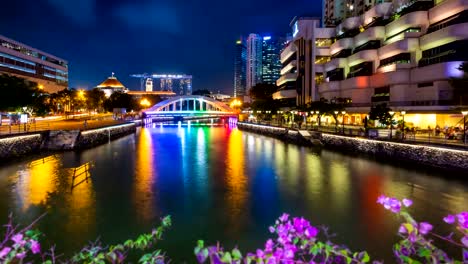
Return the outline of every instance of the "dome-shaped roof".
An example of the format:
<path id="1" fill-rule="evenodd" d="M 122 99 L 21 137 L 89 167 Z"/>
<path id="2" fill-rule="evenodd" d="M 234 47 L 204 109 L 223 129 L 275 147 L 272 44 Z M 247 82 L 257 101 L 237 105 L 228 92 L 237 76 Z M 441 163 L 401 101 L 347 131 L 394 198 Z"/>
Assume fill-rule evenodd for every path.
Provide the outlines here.
<path id="1" fill-rule="evenodd" d="M 103 82 L 101 84 L 96 87 L 98 88 L 120 88 L 125 89 L 125 87 L 121 82 L 117 80 L 117 78 L 112 75 L 112 76 L 108 78 Z"/>

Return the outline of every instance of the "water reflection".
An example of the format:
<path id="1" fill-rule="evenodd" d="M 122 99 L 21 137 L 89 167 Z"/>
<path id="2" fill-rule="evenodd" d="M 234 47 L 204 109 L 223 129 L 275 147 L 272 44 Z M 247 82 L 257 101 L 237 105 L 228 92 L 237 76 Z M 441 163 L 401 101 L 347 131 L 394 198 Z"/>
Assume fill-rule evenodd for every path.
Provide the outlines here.
<path id="1" fill-rule="evenodd" d="M 407 197 L 415 201 L 411 211 L 418 220 L 440 223 L 444 215 L 467 209 L 468 189 L 466 182 L 448 180 L 441 175 L 416 168 L 412 170 L 324 150 L 319 152 L 289 144 L 270 138 L 222 127 L 158 127 L 141 129 L 138 133 L 83 152 L 70 152 L 51 157 L 48 162 L 37 162 L 37 167 L 27 162 L 15 162 L 0 169 L 0 219 L 6 219 L 10 212 L 27 216 L 22 223 L 27 223 L 45 211 L 49 212 L 39 228 L 61 247 L 60 252 L 71 253 L 88 241 L 101 237 L 107 244 L 120 241 L 151 229 L 159 216 L 170 214 L 174 220 L 174 227 L 168 234 L 165 248 L 175 263 L 193 263 L 193 248 L 198 238 L 214 243 L 220 240 L 228 249 L 240 245 L 244 251 L 259 247 L 267 237 L 267 227 L 283 212 L 307 217 L 315 224 L 329 226 L 332 232 L 338 234 L 337 242 L 351 245 L 354 250 L 366 250 L 392 264 L 391 251 L 399 221 L 375 203 L 377 196 L 382 193 L 400 198 Z M 96 165 L 91 171 L 91 179 L 70 191 L 72 169 L 63 168 L 64 164 L 72 168 L 89 161 L 94 161 Z M 448 225 L 436 226 L 445 235 L 452 231 Z"/>
<path id="2" fill-rule="evenodd" d="M 153 186 L 155 186 L 155 181 L 157 177 L 157 168 L 154 160 L 156 156 L 154 152 L 155 148 L 150 130 L 144 129 L 140 132 L 140 137 L 137 142 L 136 152 L 135 176 L 133 190 L 133 200 L 135 207 L 135 211 L 141 222 L 147 223 L 154 218 L 155 212 Z"/>
<path id="3" fill-rule="evenodd" d="M 56 156 L 50 156 L 43 159 L 37 160 L 30 163 L 17 172 L 18 177 L 18 181 L 16 186 L 17 190 L 17 194 L 23 210 L 24 212 L 32 205 L 39 205 L 47 199 L 49 193 L 54 193 L 57 189 L 56 171 L 59 171 L 60 161 Z"/>
<path id="4" fill-rule="evenodd" d="M 230 219 L 229 224 L 230 228 L 229 232 L 233 234 L 238 233 L 241 228 L 241 224 L 244 223 L 246 218 L 248 218 L 248 214 L 245 210 L 248 196 L 247 192 L 248 184 L 247 178 L 244 172 L 245 168 L 244 146 L 242 134 L 238 129 L 233 129 L 229 135 L 226 159 L 226 186 L 228 191 L 226 195 L 227 205 L 227 213 Z"/>

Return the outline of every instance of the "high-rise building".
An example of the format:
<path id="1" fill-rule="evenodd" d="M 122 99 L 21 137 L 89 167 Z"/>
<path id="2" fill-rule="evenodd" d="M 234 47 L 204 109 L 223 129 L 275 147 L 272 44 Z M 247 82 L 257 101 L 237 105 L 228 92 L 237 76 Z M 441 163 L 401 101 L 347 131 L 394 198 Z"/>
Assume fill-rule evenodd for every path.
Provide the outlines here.
<path id="1" fill-rule="evenodd" d="M 322 21 L 325 26 L 335 26 L 337 25 L 346 18 L 359 16 L 363 14 L 377 4 L 385 2 L 392 2 L 392 0 L 323 0 L 323 4 Z M 413 0 L 394 0 L 398 3 L 412 1 Z"/>
<path id="2" fill-rule="evenodd" d="M 281 50 L 282 50 L 285 43 L 285 39 L 284 38 L 268 36 L 263 36 L 262 55 L 262 83 L 275 84 L 277 79 L 279 79 L 282 66 L 281 64 L 280 57 Z"/>
<path id="3" fill-rule="evenodd" d="M 282 68 L 280 72 L 281 76 L 276 82 L 279 87 L 278 92 L 273 95 L 273 99 L 284 100 L 296 100 L 296 104 L 302 106 L 319 99 L 318 94 L 318 85 L 323 82 L 324 72 L 323 65 L 330 60 L 329 52 L 329 48 L 332 43 L 332 39 L 335 33 L 335 29 L 331 28 L 320 28 L 320 18 L 300 17 L 293 20 L 290 25 L 292 29 L 292 38 L 287 44 L 281 54 L 280 60 L 282 64 Z"/>
<path id="4" fill-rule="evenodd" d="M 257 84 L 262 82 L 262 51 L 263 39 L 260 35 L 256 34 L 249 34 L 247 41 L 247 62 L 246 67 L 247 65 L 246 73 L 247 71 L 246 78 L 246 94 L 247 96 L 250 89 Z"/>
<path id="5" fill-rule="evenodd" d="M 422 128 L 440 126 L 457 126 L 463 118 L 459 110 L 468 107 L 466 102 L 462 102 L 451 82 L 452 79 L 462 77 L 464 73 L 459 68 L 464 61 L 468 61 L 468 29 L 468 5 L 466 1 L 454 0 L 417 1 L 406 0 L 374 1 L 373 7 L 362 13 L 345 19 L 335 27 L 335 41 L 329 48 L 330 61 L 321 66 L 325 73 L 323 82 L 318 87 L 318 97 L 329 101 L 345 99 L 349 104 L 346 109 L 347 113 L 344 123 L 360 124 L 372 107 L 384 103 L 395 112 L 406 112 L 405 121 L 413 126 Z"/>
<path id="6" fill-rule="evenodd" d="M 68 87 L 68 64 L 65 60 L 13 40 L 0 35 L 0 74 L 3 73 L 23 78 L 29 81 L 37 83 L 39 88 L 40 88 L 47 92 L 52 93 L 60 91 Z"/>
<path id="7" fill-rule="evenodd" d="M 243 99 L 246 91 L 246 60 L 247 54 L 246 47 L 241 39 L 236 41 L 235 50 L 234 73 L 234 97 Z"/>

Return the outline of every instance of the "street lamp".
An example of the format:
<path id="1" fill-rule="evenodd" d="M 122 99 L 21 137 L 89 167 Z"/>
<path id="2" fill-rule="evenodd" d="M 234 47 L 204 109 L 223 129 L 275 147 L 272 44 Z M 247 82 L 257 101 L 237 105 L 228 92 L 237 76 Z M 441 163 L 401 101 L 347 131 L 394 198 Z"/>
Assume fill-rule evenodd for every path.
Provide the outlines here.
<path id="1" fill-rule="evenodd" d="M 343 111 L 341 112 L 342 114 L 342 132 L 344 136 L 344 120 L 346 112 L 347 111 Z"/>
<path id="2" fill-rule="evenodd" d="M 319 111 L 314 112 L 317 114 L 317 121 L 319 129 L 320 131 L 320 124 L 321 126 L 320 122 L 321 124 L 320 120 L 321 122 L 320 117 L 320 111 Z"/>
<path id="3" fill-rule="evenodd" d="M 463 119 L 463 141 L 465 145 L 466 143 L 466 116 L 468 115 L 468 111 L 462 111 Z"/>
<path id="4" fill-rule="evenodd" d="M 395 114 L 395 112 L 393 111 L 389 111 L 390 116 L 391 114 L 390 127 L 390 134 L 389 138 L 392 139 L 392 133 L 393 121 L 393 117 Z"/>
<path id="5" fill-rule="evenodd" d="M 339 111 L 338 113 L 338 111 L 334 111 L 335 117 L 335 134 L 337 132 L 338 118 Z"/>
<path id="6" fill-rule="evenodd" d="M 404 140 L 405 126 L 405 122 L 404 118 L 406 114 L 406 111 L 401 111 L 402 119 L 402 140 Z"/>
<path id="7" fill-rule="evenodd" d="M 149 107 L 151 104 L 148 99 L 144 98 L 140 101 L 140 105 L 142 105 L 144 107 Z"/>

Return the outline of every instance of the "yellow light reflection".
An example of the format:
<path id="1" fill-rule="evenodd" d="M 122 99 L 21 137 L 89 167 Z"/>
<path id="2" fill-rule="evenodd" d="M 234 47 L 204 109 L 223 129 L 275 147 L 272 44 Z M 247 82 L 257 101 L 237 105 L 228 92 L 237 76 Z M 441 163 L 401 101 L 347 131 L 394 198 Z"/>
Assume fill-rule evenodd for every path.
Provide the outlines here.
<path id="1" fill-rule="evenodd" d="M 58 171 L 59 163 L 58 158 L 54 156 L 51 156 L 43 159 L 31 162 L 29 167 L 24 170 L 18 171 L 19 181 L 17 186 L 20 199 L 22 202 L 22 209 L 27 210 L 32 205 L 39 205 L 47 199 L 48 194 L 56 191 L 57 187 L 56 174 Z"/>
<path id="2" fill-rule="evenodd" d="M 150 131 L 142 128 L 140 138 L 137 143 L 136 154 L 135 177 L 133 198 L 135 205 L 137 215 L 141 221 L 146 222 L 151 221 L 155 214 L 154 203 L 154 195 L 152 187 L 154 184 L 156 173 L 155 166 L 153 158 L 154 154 L 153 143 Z"/>
<path id="3" fill-rule="evenodd" d="M 230 216 L 230 232 L 235 235 L 240 229 L 242 223 L 246 222 L 242 219 L 248 218 L 245 208 L 248 197 L 247 196 L 247 187 L 248 183 L 246 175 L 244 173 L 245 162 L 244 151 L 244 146 L 242 134 L 238 129 L 233 129 L 229 136 L 227 153 L 226 180 L 226 184 L 228 189 L 227 198 L 227 204 L 228 212 L 225 213 Z"/>
<path id="4" fill-rule="evenodd" d="M 90 170 L 91 163 L 87 163 L 79 167 L 81 171 L 77 170 L 77 173 L 82 173 L 75 180 L 73 188 L 70 195 L 67 200 L 67 205 L 69 208 L 69 217 L 66 226 L 68 233 L 75 237 L 79 237 L 85 234 L 91 234 L 96 227 L 95 194 L 93 188 L 92 180 Z M 72 180 L 75 169 L 70 169 L 66 171 L 66 178 L 70 180 L 70 185 L 72 184 Z"/>

